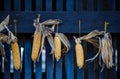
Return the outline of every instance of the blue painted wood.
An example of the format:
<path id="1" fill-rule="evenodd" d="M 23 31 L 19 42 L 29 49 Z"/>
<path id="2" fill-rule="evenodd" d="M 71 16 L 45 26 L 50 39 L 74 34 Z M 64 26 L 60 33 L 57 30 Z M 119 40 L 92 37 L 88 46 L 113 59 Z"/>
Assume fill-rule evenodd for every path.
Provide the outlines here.
<path id="1" fill-rule="evenodd" d="M 42 11 L 42 0 L 36 0 L 36 11 Z"/>
<path id="2" fill-rule="evenodd" d="M 6 63 L 4 60 L 4 79 L 10 79 L 10 46 L 7 44 L 3 45 L 5 46 L 4 49 L 5 47 L 6 57 L 8 61 Z"/>
<path id="3" fill-rule="evenodd" d="M 74 11 L 74 0 L 66 0 L 66 10 L 69 11 Z"/>
<path id="4" fill-rule="evenodd" d="M 74 47 L 74 41 L 73 40 L 69 40 L 70 42 L 71 47 L 70 48 L 69 52 L 67 53 L 65 59 L 66 57 L 65 61 L 66 65 L 66 79 L 74 79 L 74 63 L 73 59 Z"/>
<path id="5" fill-rule="evenodd" d="M 82 7 L 84 5 L 82 4 L 82 0 L 76 0 L 76 11 L 82 11 Z"/>
<path id="6" fill-rule="evenodd" d="M 118 12 L 113 11 L 99 12 L 101 11 L 96 12 L 90 11 L 86 11 L 84 12 L 0 12 L 0 21 L 1 21 L 8 15 L 6 14 L 10 14 L 11 16 L 10 22 L 11 21 L 13 21 L 12 17 L 13 17 L 17 16 L 15 14 L 19 15 L 18 16 L 18 20 L 19 20 L 18 24 L 17 28 L 18 26 L 18 33 L 33 33 L 35 29 L 33 25 L 33 20 L 36 18 L 37 14 L 41 14 L 41 19 L 40 19 L 41 21 L 39 22 L 42 22 L 49 19 L 56 19 L 58 15 L 63 22 L 58 26 L 60 26 L 59 28 L 59 32 L 66 33 L 77 33 L 79 32 L 75 30 L 78 30 L 78 19 L 81 19 L 81 33 L 86 33 L 91 32 L 91 31 L 96 29 L 101 30 L 103 30 L 104 25 L 104 21 L 108 21 L 110 23 L 109 25 L 108 32 L 116 33 L 120 33 L 120 32 L 119 28 L 120 30 L 119 24 L 120 22 L 119 17 L 120 19 L 120 14 L 119 10 Z M 15 24 L 12 24 L 13 22 L 10 23 L 13 25 Z M 67 30 L 65 29 L 66 27 L 67 29 Z M 112 27 L 114 26 L 115 28 Z M 10 28 L 12 28 L 11 26 Z M 12 31 L 14 31 L 13 29 Z"/>
<path id="7" fill-rule="evenodd" d="M 32 70 L 31 63 L 32 62 L 31 57 L 31 41 L 26 39 L 25 41 L 24 48 L 24 58 L 25 56 L 24 60 L 25 58 L 24 63 L 25 70 L 23 71 L 25 71 L 24 74 L 25 72 L 24 79 L 33 79 L 31 78 L 32 74 Z"/>
<path id="8" fill-rule="evenodd" d="M 46 57 L 47 55 L 46 60 L 46 67 L 47 65 L 46 70 L 47 71 L 46 74 L 47 72 L 46 76 L 47 78 L 45 79 L 53 79 L 54 78 L 53 74 L 54 68 L 54 59 L 53 61 L 54 57 L 53 54 L 50 54 L 51 48 L 47 42 L 46 47 Z"/>
<path id="9" fill-rule="evenodd" d="M 56 11 L 62 11 L 63 9 L 63 0 L 56 0 Z"/>
<path id="10" fill-rule="evenodd" d="M 116 9 L 116 0 L 108 0 L 108 6 L 109 10 L 111 10 L 115 11 Z"/>
<path id="11" fill-rule="evenodd" d="M 52 11 L 52 0 L 46 0 L 46 11 Z"/>
<path id="12" fill-rule="evenodd" d="M 32 0 L 25 0 L 25 11 L 31 11 L 32 9 Z"/>
<path id="13" fill-rule="evenodd" d="M 55 73 L 56 71 L 55 75 L 55 79 L 62 79 L 62 59 L 61 57 L 59 61 L 56 61 L 56 68 L 55 66 L 56 70 Z"/>
<path id="14" fill-rule="evenodd" d="M 115 65 L 117 63 L 115 62 L 116 60 L 115 56 L 115 52 L 117 49 L 117 37 L 113 37 L 113 51 L 114 49 L 113 56 L 113 61 Z M 116 65 L 110 69 L 110 79 L 117 79 L 117 76 Z"/>
<path id="15" fill-rule="evenodd" d="M 87 11 L 93 11 L 94 9 L 94 0 L 87 0 Z"/>
<path id="16" fill-rule="evenodd" d="M 21 9 L 21 0 L 14 0 L 14 10 L 16 11 L 20 11 Z"/>
<path id="17" fill-rule="evenodd" d="M 77 79 L 84 79 L 84 68 L 79 69 L 77 66 Z"/>
<path id="18" fill-rule="evenodd" d="M 42 65 L 41 55 L 39 61 L 38 61 L 35 63 L 36 65 L 35 69 L 36 67 L 36 72 L 35 73 L 36 79 L 42 79 L 42 70 L 41 63 Z"/>
<path id="19" fill-rule="evenodd" d="M 94 64 L 92 63 L 88 63 L 88 79 L 94 79 L 94 73 L 95 75 L 94 70 Z M 92 49 L 94 49 L 92 45 L 90 44 L 88 44 L 87 51 L 88 49 L 87 54 L 87 59 L 90 58 L 94 57 L 94 50 Z"/>
<path id="20" fill-rule="evenodd" d="M 97 0 L 97 9 L 98 11 L 102 11 L 103 9 L 103 0 Z"/>
<path id="21" fill-rule="evenodd" d="M 4 10 L 7 11 L 11 11 L 11 0 L 4 0 Z"/>

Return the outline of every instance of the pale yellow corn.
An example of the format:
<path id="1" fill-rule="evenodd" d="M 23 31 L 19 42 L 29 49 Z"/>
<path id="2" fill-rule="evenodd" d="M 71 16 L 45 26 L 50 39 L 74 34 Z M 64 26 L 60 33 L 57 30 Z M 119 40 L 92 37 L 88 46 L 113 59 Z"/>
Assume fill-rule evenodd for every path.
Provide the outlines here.
<path id="1" fill-rule="evenodd" d="M 55 36 L 54 39 L 54 54 L 57 61 L 60 59 L 61 55 L 61 42 L 59 38 L 60 37 Z"/>
<path id="2" fill-rule="evenodd" d="M 33 40 L 32 53 L 32 60 L 35 61 L 37 59 L 39 52 L 41 44 L 41 39 L 42 35 L 41 32 L 36 32 L 35 31 Z"/>
<path id="3" fill-rule="evenodd" d="M 13 42 L 15 43 L 11 43 L 12 54 L 13 58 L 14 68 L 17 70 L 21 69 L 20 68 L 20 56 L 19 47 L 17 42 Z"/>
<path id="4" fill-rule="evenodd" d="M 80 68 L 82 68 L 84 64 L 84 57 L 83 48 L 81 44 L 77 43 L 76 43 L 75 47 L 76 55 L 77 66 Z"/>

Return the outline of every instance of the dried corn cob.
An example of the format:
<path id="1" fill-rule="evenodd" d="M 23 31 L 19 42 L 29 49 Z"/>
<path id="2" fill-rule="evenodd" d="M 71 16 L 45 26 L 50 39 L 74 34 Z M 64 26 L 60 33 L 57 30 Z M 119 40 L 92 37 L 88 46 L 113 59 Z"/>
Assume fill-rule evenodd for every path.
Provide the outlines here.
<path id="1" fill-rule="evenodd" d="M 17 42 L 13 42 L 12 44 L 11 42 L 11 47 L 12 51 L 13 59 L 14 66 L 16 70 L 20 69 L 20 58 L 19 47 Z"/>
<path id="2" fill-rule="evenodd" d="M 76 56 L 77 66 L 80 68 L 82 68 L 84 64 L 84 57 L 83 48 L 81 44 L 80 43 L 76 43 L 75 48 Z"/>
<path id="3" fill-rule="evenodd" d="M 33 42 L 32 53 L 32 59 L 33 61 L 37 60 L 38 55 L 40 48 L 41 43 L 41 39 L 42 35 L 41 36 L 41 31 L 39 32 L 35 31 L 34 36 Z"/>
<path id="4" fill-rule="evenodd" d="M 57 61 L 60 59 L 61 55 L 61 42 L 59 37 L 57 36 L 55 36 L 54 39 L 54 54 Z"/>

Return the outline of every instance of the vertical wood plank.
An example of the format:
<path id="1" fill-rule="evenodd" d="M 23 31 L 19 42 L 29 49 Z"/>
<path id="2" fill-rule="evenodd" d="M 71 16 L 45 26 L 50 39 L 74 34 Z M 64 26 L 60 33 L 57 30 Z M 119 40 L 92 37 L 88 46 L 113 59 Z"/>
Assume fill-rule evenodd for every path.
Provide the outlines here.
<path id="1" fill-rule="evenodd" d="M 99 60 L 98 56 L 94 61 L 94 73 L 95 71 L 94 75 L 94 79 L 99 79 L 99 63 L 97 62 L 99 62 L 98 58 Z M 95 56 L 98 52 L 98 50 L 95 46 L 94 48 L 94 54 Z"/>
<path id="2" fill-rule="evenodd" d="M 56 69 L 55 73 L 56 71 L 55 75 L 55 79 L 62 79 L 62 59 L 61 57 L 59 61 L 56 61 L 56 68 L 55 71 Z"/>
<path id="3" fill-rule="evenodd" d="M 4 0 L 4 10 L 7 11 L 11 11 L 11 0 Z"/>
<path id="4" fill-rule="evenodd" d="M 116 10 L 116 0 L 108 0 L 108 9 L 114 11 Z"/>
<path id="5" fill-rule="evenodd" d="M 24 68 L 25 66 L 24 70 L 25 68 L 24 72 L 25 71 L 24 79 L 33 79 L 31 78 L 32 74 L 30 73 L 32 73 L 31 60 L 32 62 L 31 57 L 31 41 L 26 39 L 24 47 L 24 58 L 25 56 L 24 61 L 24 66 L 25 64 Z"/>
<path id="6" fill-rule="evenodd" d="M 66 64 L 66 79 L 74 79 L 74 61 L 73 63 L 74 59 L 73 57 L 74 49 L 74 41 L 73 40 L 69 40 L 70 42 L 70 44 L 71 46 L 69 51 L 66 55 L 66 60 L 65 58 Z"/>
<path id="7" fill-rule="evenodd" d="M 102 11 L 103 9 L 103 0 L 97 0 L 97 9 L 98 11 Z"/>
<path id="8" fill-rule="evenodd" d="M 42 11 L 42 0 L 36 0 L 36 11 Z"/>
<path id="9" fill-rule="evenodd" d="M 21 5 L 20 7 L 21 3 L 21 0 L 14 0 L 14 10 L 16 11 L 20 11 L 21 9 Z"/>
<path id="10" fill-rule="evenodd" d="M 89 11 L 94 10 L 94 0 L 87 0 L 87 10 Z"/>
<path id="11" fill-rule="evenodd" d="M 74 0 L 66 0 L 66 10 L 69 11 L 74 11 Z"/>
<path id="12" fill-rule="evenodd" d="M 52 0 L 46 0 L 46 11 L 52 11 Z"/>
<path id="13" fill-rule="evenodd" d="M 56 9 L 58 11 L 62 11 L 63 9 L 63 0 L 56 0 L 56 6 L 57 4 Z"/>
<path id="14" fill-rule="evenodd" d="M 4 49 L 5 47 L 6 57 L 8 61 L 9 62 L 4 61 L 4 79 L 10 79 L 10 46 L 7 44 L 3 45 L 5 46 Z"/>
<path id="15" fill-rule="evenodd" d="M 83 5 L 82 0 L 76 0 L 76 11 L 82 11 Z"/>
<path id="16" fill-rule="evenodd" d="M 46 53 L 47 59 L 46 57 L 47 61 L 46 59 L 47 64 L 46 62 L 47 66 L 46 64 L 47 68 L 47 79 L 53 79 L 54 77 L 53 70 L 54 72 L 54 59 L 53 61 L 54 57 L 53 59 L 53 54 L 50 54 L 51 48 L 49 44 L 48 43 L 47 41 L 46 48 Z"/>
<path id="17" fill-rule="evenodd" d="M 88 79 L 94 79 L 94 66 L 93 61 L 92 63 L 88 63 Z M 90 44 L 88 44 L 88 48 L 87 57 L 90 58 L 94 57 L 94 53 L 93 46 Z"/>
<path id="18" fill-rule="evenodd" d="M 32 9 L 32 0 L 25 0 L 25 11 L 31 11 Z"/>
<path id="19" fill-rule="evenodd" d="M 42 67 L 41 66 L 42 64 L 41 55 L 38 62 L 37 60 L 35 64 L 36 64 L 36 68 L 35 66 L 36 70 L 35 75 L 36 79 L 42 79 Z"/>

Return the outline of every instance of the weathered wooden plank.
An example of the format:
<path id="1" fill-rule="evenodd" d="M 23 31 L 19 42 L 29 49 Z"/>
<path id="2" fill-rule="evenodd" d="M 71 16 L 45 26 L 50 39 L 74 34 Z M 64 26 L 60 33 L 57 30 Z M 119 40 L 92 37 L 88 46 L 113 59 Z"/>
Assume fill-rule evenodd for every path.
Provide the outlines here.
<path id="1" fill-rule="evenodd" d="M 47 79 L 53 79 L 54 77 L 54 73 L 53 75 L 54 69 L 54 58 L 53 54 L 50 54 L 51 48 L 47 42 L 46 47 L 46 57 L 47 55 L 46 60 L 46 69 L 47 73 L 46 71 L 47 75 L 46 73 Z"/>
<path id="2" fill-rule="evenodd" d="M 74 11 L 74 0 L 66 0 L 66 10 L 69 11 Z"/>
<path id="3" fill-rule="evenodd" d="M 46 0 L 46 11 L 52 11 L 52 0 Z"/>
<path id="4" fill-rule="evenodd" d="M 20 11 L 21 9 L 21 0 L 14 0 L 14 10 L 16 11 Z"/>
<path id="5" fill-rule="evenodd" d="M 9 62 L 4 61 L 4 79 L 10 79 L 10 46 L 7 44 L 3 45 L 5 46 L 4 49 L 5 47 L 6 57 L 8 61 Z"/>
<path id="6" fill-rule="evenodd" d="M 32 0 L 25 0 L 25 11 L 31 11 L 32 9 Z"/>
<path id="7" fill-rule="evenodd" d="M 42 0 L 36 0 L 36 11 L 42 11 Z"/>
<path id="8" fill-rule="evenodd" d="M 116 9 L 116 0 L 108 0 L 108 6 L 109 10 L 111 10 L 115 11 Z"/>
<path id="9" fill-rule="evenodd" d="M 94 66 L 93 61 L 92 63 L 88 63 L 88 79 L 94 79 Z M 93 46 L 90 44 L 88 44 L 88 45 L 87 49 L 88 47 L 87 58 L 91 58 L 94 57 L 94 53 Z"/>
<path id="10" fill-rule="evenodd" d="M 97 9 L 98 11 L 102 11 L 103 9 L 103 0 L 97 0 Z"/>
<path id="11" fill-rule="evenodd" d="M 72 39 L 68 41 L 70 41 L 70 45 L 71 45 L 69 52 L 66 54 L 66 60 L 65 58 L 66 66 L 66 79 L 74 79 L 74 62 L 72 61 L 74 61 L 73 57 L 74 49 L 74 41 Z"/>
<path id="12" fill-rule="evenodd" d="M 56 66 L 55 69 L 56 67 L 55 75 L 55 79 L 62 79 L 62 61 L 63 61 L 61 57 L 59 61 L 56 61 Z"/>
<path id="13" fill-rule="evenodd" d="M 4 10 L 7 11 L 11 11 L 11 0 L 4 0 Z"/>
<path id="14" fill-rule="evenodd" d="M 25 40 L 24 49 L 24 56 L 25 54 L 24 58 L 25 56 L 24 60 L 25 58 L 24 63 L 25 69 L 24 67 L 25 71 L 24 69 L 25 76 L 24 74 L 24 79 L 33 79 L 31 78 L 32 74 L 32 72 L 31 61 L 32 63 L 31 58 L 31 41 L 27 39 Z"/>
<path id="15" fill-rule="evenodd" d="M 100 12 L 87 11 L 85 12 L 0 12 L 0 21 L 1 21 L 8 15 L 6 14 L 10 14 L 11 16 L 11 17 L 10 21 L 13 21 L 12 17 L 13 17 L 17 16 L 15 14 L 19 15 L 18 16 L 18 33 L 33 33 L 35 29 L 33 25 L 33 20 L 36 18 L 37 14 L 41 14 L 41 17 L 40 22 L 42 22 L 49 19 L 56 19 L 58 15 L 62 21 L 62 22 L 59 26 L 59 32 L 68 33 L 77 33 L 79 32 L 75 30 L 78 30 L 78 19 L 80 18 L 82 23 L 81 24 L 81 33 L 87 33 L 91 31 L 96 29 L 101 30 L 103 30 L 104 25 L 104 21 L 108 21 L 110 23 L 109 26 L 108 31 L 114 33 L 120 33 L 120 26 L 119 28 L 120 19 L 119 21 L 120 16 L 120 12 L 119 11 L 117 12 L 112 11 Z M 67 29 L 67 30 L 65 29 L 66 27 Z M 10 22 L 12 23 L 14 22 Z M 114 25 L 114 29 L 113 27 Z M 12 28 L 11 26 L 10 28 Z"/>
<path id="16" fill-rule="evenodd" d="M 83 6 L 82 1 L 83 0 L 76 0 L 76 6 L 75 4 L 76 8 L 76 11 L 82 11 Z"/>
<path id="17" fill-rule="evenodd" d="M 87 0 L 87 11 L 93 11 L 94 9 L 94 0 Z"/>
<path id="18" fill-rule="evenodd" d="M 35 75 L 36 79 L 42 79 L 42 67 L 41 66 L 42 64 L 41 55 L 38 62 L 37 60 L 36 64 L 35 62 L 36 66 L 35 69 L 36 67 L 35 71 L 36 69 Z"/>
<path id="19" fill-rule="evenodd" d="M 63 0 L 56 0 L 56 11 L 62 11 L 63 9 Z"/>

